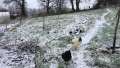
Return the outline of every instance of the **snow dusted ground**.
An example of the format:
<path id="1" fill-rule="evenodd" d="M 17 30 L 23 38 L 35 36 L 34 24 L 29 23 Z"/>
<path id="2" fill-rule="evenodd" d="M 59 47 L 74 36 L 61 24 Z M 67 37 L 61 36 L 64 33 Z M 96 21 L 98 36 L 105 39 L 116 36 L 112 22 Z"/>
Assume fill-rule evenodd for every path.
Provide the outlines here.
<path id="1" fill-rule="evenodd" d="M 10 21 L 7 25 L 6 23 L 0 24 L 0 68 L 34 68 L 35 66 L 34 61 L 33 63 L 34 54 L 32 54 L 29 52 L 20 52 L 22 51 L 18 49 L 22 48 L 19 46 L 23 45 L 21 44 L 18 46 L 16 45 L 20 43 L 18 42 L 17 41 L 18 38 L 17 35 L 19 36 L 19 33 L 15 32 L 14 33 L 14 29 L 15 29 L 20 26 L 20 21 L 14 20 L 12 21 Z M 22 21 L 27 23 L 29 21 L 27 20 Z M 23 50 L 25 50 L 24 48 Z"/>
<path id="2" fill-rule="evenodd" d="M 80 48 L 78 53 L 77 51 L 76 54 L 77 52 L 77 56 L 75 56 L 79 59 L 76 60 L 77 67 L 75 68 L 91 68 L 87 66 L 85 62 L 84 55 L 85 51 L 86 52 L 88 51 L 84 50 L 88 45 L 89 42 L 90 44 L 90 42 L 96 35 L 99 30 L 103 27 L 105 27 L 102 25 L 106 23 L 105 16 L 109 14 L 111 11 L 110 9 L 107 9 L 107 12 L 103 14 L 99 20 L 97 19 L 96 18 L 96 23 L 95 23 L 93 28 L 92 26 L 92 28 L 87 31 L 89 32 L 86 32 L 85 36 L 83 38 L 82 44 L 80 44 L 84 46 Z M 86 46 L 86 44 L 87 44 L 87 45 Z M 83 49 L 82 50 L 82 48 L 83 48 Z"/>
<path id="3" fill-rule="evenodd" d="M 74 31 L 77 28 L 84 29 L 85 31 L 85 32 L 77 36 L 82 36 L 83 40 L 83 43 L 86 44 L 90 42 L 90 41 L 95 35 L 98 30 L 100 30 L 98 26 L 103 25 L 101 24 L 105 23 L 104 18 L 110 11 L 107 9 L 101 9 L 99 10 L 91 11 L 87 12 L 83 12 L 77 13 L 59 15 L 52 16 L 33 18 L 25 20 L 23 20 L 21 26 L 18 24 L 20 24 L 19 22 L 14 24 L 10 24 L 6 25 L 10 27 L 8 29 L 5 33 L 4 31 L 2 36 L 0 36 L 0 51 L 1 49 L 0 58 L 0 64 L 1 68 L 35 68 L 35 60 L 33 59 L 37 59 L 36 61 L 38 65 L 38 66 L 42 64 L 51 68 L 57 68 L 60 64 L 64 63 L 61 58 L 60 54 L 67 50 L 71 47 L 68 41 L 67 41 L 70 36 L 69 33 L 70 30 Z M 83 44 L 82 48 L 77 51 L 72 51 L 73 57 L 73 62 L 77 63 L 74 65 L 73 63 L 73 66 L 78 66 L 74 68 L 87 68 L 86 64 L 83 59 L 84 59 L 84 53 L 88 52 L 86 51 L 84 51 L 84 46 Z M 86 37 L 90 36 L 89 35 L 89 31 L 91 35 L 92 34 L 90 38 L 85 42 Z M 36 46 L 40 46 L 38 48 L 39 50 L 35 53 L 35 48 Z M 40 52 L 40 54 L 38 54 L 40 49 L 39 48 L 42 48 L 43 52 L 44 53 Z M 43 22 L 44 24 L 44 32 L 43 29 Z M 34 55 L 36 54 L 39 56 L 39 57 L 38 57 Z M 39 58 L 40 56 L 42 53 L 42 57 L 40 58 Z M 5 28 L 5 26 L 0 28 Z M 44 58 L 44 60 L 46 61 L 42 62 Z M 102 17 L 99 16 L 102 15 Z M 64 64 L 62 65 L 66 66 Z M 93 30 L 92 28 L 93 26 Z"/>
<path id="4" fill-rule="evenodd" d="M 108 12 L 103 14 L 100 19 L 96 19 L 96 23 L 95 23 L 93 28 L 87 32 L 83 38 L 83 40 L 82 44 L 87 44 L 91 41 L 93 37 L 96 37 L 94 36 L 98 33 L 96 32 L 101 29 L 102 26 L 103 28 L 103 24 L 106 23 L 105 16 L 109 14 L 111 11 L 112 10 L 107 9 Z"/>
<path id="5" fill-rule="evenodd" d="M 94 15 L 96 15 L 94 16 L 91 18 L 90 19 L 89 15 L 93 16 L 92 15 L 90 12 L 89 14 L 83 15 L 85 14 L 81 15 L 83 14 L 79 14 L 72 16 L 74 17 L 74 21 L 73 23 L 65 24 L 68 22 L 64 22 L 64 24 L 67 26 L 63 26 L 62 22 L 61 23 L 59 19 L 58 22 L 62 24 L 62 27 L 58 26 L 57 28 L 54 24 L 54 28 L 51 28 L 48 32 L 50 31 L 47 36 L 49 36 L 48 38 L 44 39 L 42 39 L 44 42 L 44 44 L 41 44 L 40 47 L 43 48 L 47 48 L 42 50 L 44 51 L 44 50 L 46 51 L 47 49 L 47 53 L 42 53 L 42 56 L 44 56 L 44 58 L 41 57 L 41 59 L 37 57 L 37 60 L 41 60 L 36 62 L 38 62 L 38 66 L 41 67 L 40 63 L 41 64 L 42 64 L 44 68 L 44 64 L 46 66 L 47 63 L 48 67 L 50 66 L 50 68 L 57 68 L 57 66 L 61 65 L 66 66 L 62 60 L 60 60 L 60 54 L 67 50 L 69 50 L 71 46 L 70 45 L 66 40 L 65 42 L 65 38 L 69 36 L 69 34 L 68 34 L 70 30 L 71 30 L 75 31 L 73 30 L 79 27 L 85 29 L 85 33 L 79 35 L 82 36 L 83 40 L 83 42 L 81 48 L 77 51 L 72 51 L 73 58 L 73 62 L 75 63 L 70 63 L 72 64 L 68 65 L 68 68 L 89 68 L 84 61 L 85 61 L 87 59 L 88 61 L 87 57 L 86 59 L 84 57 L 85 57 L 84 53 L 88 52 L 86 51 L 84 51 L 85 45 L 89 43 L 92 39 L 93 38 L 94 38 L 98 30 L 100 30 L 100 29 L 105 22 L 106 24 L 104 17 L 105 16 L 109 14 L 110 13 L 109 9 L 104 9 L 106 10 L 102 10 L 102 18 L 98 13 L 96 14 L 97 15 L 93 14 Z M 46 63 L 42 62 L 42 59 L 46 60 Z M 52 57 L 55 59 L 53 59 L 50 60 L 51 57 L 52 59 Z M 56 60 L 54 57 L 58 57 Z M 40 56 L 39 54 L 41 53 L 37 54 Z M 101 11 L 96 11 L 99 12 Z M 86 43 L 85 41 L 86 38 Z M 87 17 L 86 15 L 87 15 L 88 15 Z M 95 17 L 95 19 L 93 18 Z M 92 19 L 92 21 L 90 20 Z M 86 24 L 87 22 L 87 26 Z M 44 37 L 45 38 L 45 34 Z M 88 36 L 89 34 L 89 38 Z M 46 39 L 46 43 L 45 41 Z M 88 58 L 90 58 L 89 56 Z M 84 59 L 85 59 L 85 60 L 82 60 Z M 93 35 L 90 35 L 91 34 Z M 60 40 L 61 39 L 63 40 Z M 41 46 L 42 45 L 44 46 Z"/>

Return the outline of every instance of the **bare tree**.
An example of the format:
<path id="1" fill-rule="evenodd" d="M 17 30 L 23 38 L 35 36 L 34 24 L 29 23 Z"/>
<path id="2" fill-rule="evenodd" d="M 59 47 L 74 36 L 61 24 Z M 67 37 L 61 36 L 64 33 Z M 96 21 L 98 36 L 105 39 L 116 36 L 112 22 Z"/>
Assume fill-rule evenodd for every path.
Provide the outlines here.
<path id="1" fill-rule="evenodd" d="M 64 4 L 64 0 L 56 0 L 56 5 L 57 11 L 58 13 L 62 13 L 62 11 Z"/>
<path id="2" fill-rule="evenodd" d="M 70 0 L 70 2 L 72 7 L 72 11 L 75 12 L 75 10 L 73 0 Z"/>
<path id="3" fill-rule="evenodd" d="M 76 0 L 76 11 L 79 11 L 80 10 L 79 7 L 80 0 Z"/>
<path id="4" fill-rule="evenodd" d="M 26 16 L 27 15 L 26 12 L 26 5 L 24 4 L 26 4 L 25 0 L 5 0 L 4 3 L 9 4 L 12 2 L 16 2 L 16 3 L 20 8 L 21 12 L 21 16 Z"/>
<path id="5" fill-rule="evenodd" d="M 50 13 L 51 5 L 49 4 L 52 4 L 53 0 L 38 0 L 39 2 L 40 3 L 41 3 L 45 10 L 48 15 Z M 41 5 L 40 6 L 41 8 Z"/>
<path id="6" fill-rule="evenodd" d="M 49 3 L 50 5 L 50 0 L 47 0 L 46 4 L 47 2 L 46 6 L 48 15 L 49 14 L 49 10 L 50 8 Z"/>
<path id="7" fill-rule="evenodd" d="M 114 53 L 116 48 L 116 39 L 118 27 L 119 23 L 120 14 L 120 10 L 119 8 L 116 18 L 117 16 L 117 22 L 116 23 L 115 30 L 114 34 L 113 41 L 112 53 Z"/>
<path id="8" fill-rule="evenodd" d="M 80 0 L 70 0 L 71 6 L 72 6 L 72 10 L 73 12 L 81 10 L 79 8 L 79 6 Z M 76 5 L 76 10 L 75 10 L 74 6 Z M 74 2 L 74 1 L 76 1 L 75 5 Z"/>
<path id="9" fill-rule="evenodd" d="M 19 2 L 17 3 L 20 3 L 21 11 L 21 15 L 23 16 L 27 16 L 26 12 L 25 1 L 26 0 L 21 0 L 22 2 L 21 3 Z"/>

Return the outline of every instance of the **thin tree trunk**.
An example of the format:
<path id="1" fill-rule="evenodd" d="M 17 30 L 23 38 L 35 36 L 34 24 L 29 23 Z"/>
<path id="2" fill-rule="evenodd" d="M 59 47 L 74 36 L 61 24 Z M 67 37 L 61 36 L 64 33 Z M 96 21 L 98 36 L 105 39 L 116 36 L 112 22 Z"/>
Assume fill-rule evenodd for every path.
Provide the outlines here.
<path id="1" fill-rule="evenodd" d="M 60 14 L 64 11 L 62 11 L 63 8 L 64 0 L 56 0 L 57 9 L 57 13 Z"/>
<path id="2" fill-rule="evenodd" d="M 26 11 L 25 4 L 25 0 L 22 0 L 21 7 L 21 14 L 22 16 L 26 16 Z"/>
<path id="3" fill-rule="evenodd" d="M 47 0 L 47 6 L 46 4 L 47 14 L 49 14 L 49 9 L 50 7 L 49 6 L 50 0 Z"/>
<path id="4" fill-rule="evenodd" d="M 64 2 L 64 0 L 58 0 L 58 7 L 57 5 L 58 9 L 58 14 L 60 14 L 64 11 L 62 11 Z"/>
<path id="5" fill-rule="evenodd" d="M 70 0 L 70 2 L 72 7 L 72 11 L 75 12 L 73 0 Z"/>
<path id="6" fill-rule="evenodd" d="M 119 17 L 120 13 L 120 8 L 117 14 L 117 20 L 116 24 L 115 29 L 113 40 L 113 41 L 112 53 L 114 53 L 115 52 L 116 42 L 117 31 L 118 29 L 119 21 L 120 15 Z"/>
<path id="7" fill-rule="evenodd" d="M 62 2 L 63 1 L 59 0 L 59 9 L 58 7 L 59 11 L 57 12 L 61 13 L 62 11 Z"/>
<path id="8" fill-rule="evenodd" d="M 76 11 L 79 11 L 80 10 L 79 7 L 80 0 L 76 0 Z"/>
<path id="9" fill-rule="evenodd" d="M 56 10 L 57 12 L 55 13 L 59 13 L 59 0 L 56 0 Z"/>

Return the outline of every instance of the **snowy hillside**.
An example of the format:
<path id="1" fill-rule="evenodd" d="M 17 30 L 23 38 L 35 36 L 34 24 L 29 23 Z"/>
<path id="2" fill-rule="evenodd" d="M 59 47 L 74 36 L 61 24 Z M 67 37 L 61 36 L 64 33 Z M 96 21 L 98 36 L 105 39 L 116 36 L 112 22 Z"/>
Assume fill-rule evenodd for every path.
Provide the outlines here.
<path id="1" fill-rule="evenodd" d="M 60 66 L 66 66 L 61 58 L 61 53 L 71 48 L 70 39 L 73 38 L 73 37 L 69 35 L 69 32 L 72 31 L 74 36 L 81 36 L 83 40 L 82 43 L 81 48 L 78 48 L 78 50 L 71 50 L 73 57 L 73 62 L 75 63 L 71 63 L 67 65 L 70 68 L 81 68 L 85 67 L 86 68 L 90 68 L 85 61 L 87 61 L 90 59 L 89 54 L 89 53 L 91 53 L 84 49 L 89 46 L 91 46 L 89 44 L 97 34 L 104 26 L 104 25 L 109 24 L 108 19 L 108 17 L 110 17 L 114 16 L 116 14 L 113 14 L 113 11 L 114 12 L 112 8 L 104 8 L 106 9 L 101 9 L 89 11 L 75 13 L 58 15 L 42 17 L 32 18 L 28 18 L 24 20 L 20 21 L 19 20 L 15 21 L 11 21 L 15 23 L 11 23 L 7 24 L 7 30 L 5 24 L 1 24 L 5 26 L 0 27 L 3 31 L 3 33 L 1 30 L 0 37 L 0 52 L 1 50 L 0 57 L 0 67 L 3 68 L 35 68 L 35 61 L 36 63 L 36 67 L 43 68 L 56 68 Z M 77 32 L 79 33 L 74 34 L 74 31 L 77 29 L 82 29 L 85 31 L 82 33 Z M 111 16 L 109 16 L 112 12 L 113 15 Z M 5 29 L 5 33 L 4 31 Z"/>

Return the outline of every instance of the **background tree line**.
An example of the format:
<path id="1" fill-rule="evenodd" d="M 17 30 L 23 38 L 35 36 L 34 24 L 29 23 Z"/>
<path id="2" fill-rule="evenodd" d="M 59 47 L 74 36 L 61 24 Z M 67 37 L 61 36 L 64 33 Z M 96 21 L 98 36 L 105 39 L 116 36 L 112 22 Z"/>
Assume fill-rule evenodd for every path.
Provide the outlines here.
<path id="1" fill-rule="evenodd" d="M 38 11 L 40 12 L 39 13 L 41 15 L 47 15 L 58 14 L 70 12 L 76 12 L 80 11 L 80 5 L 79 5 L 81 2 L 81 0 L 37 0 L 40 5 L 39 7 L 44 7 Z M 15 3 L 13 5 L 16 7 L 9 7 L 12 8 L 8 10 L 10 11 L 11 10 L 11 15 L 15 16 L 13 15 L 20 16 L 27 16 L 28 14 L 28 10 L 27 12 L 28 8 L 26 6 L 27 3 L 26 0 L 4 0 L 5 5 L 6 4 Z M 92 9 L 100 8 L 102 6 L 100 5 L 105 6 L 110 4 L 114 4 L 118 3 L 119 0 L 115 1 L 117 0 L 96 0 L 97 2 L 98 3 L 94 6 L 93 7 Z M 71 9 L 67 8 L 66 5 L 67 2 L 69 2 L 71 7 Z M 44 10 L 43 12 L 42 12 L 39 11 Z M 91 0 L 87 1 L 89 2 Z M 13 8 L 14 8 L 16 9 L 11 9 Z"/>

